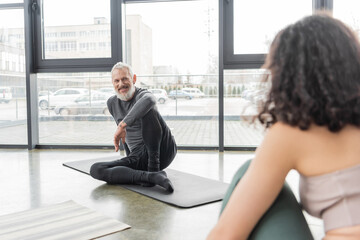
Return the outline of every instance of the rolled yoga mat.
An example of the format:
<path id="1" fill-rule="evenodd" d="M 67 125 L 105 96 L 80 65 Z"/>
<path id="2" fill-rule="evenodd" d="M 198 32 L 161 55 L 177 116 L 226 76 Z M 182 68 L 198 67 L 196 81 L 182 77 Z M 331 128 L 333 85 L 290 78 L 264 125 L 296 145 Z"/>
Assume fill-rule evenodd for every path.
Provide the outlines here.
<path id="1" fill-rule="evenodd" d="M 5 215 L 0 216 L 0 239 L 13 240 L 46 240 L 53 239 L 76 240 L 81 240 L 92 239 L 107 235 L 130 228 L 130 226 L 116 220 L 100 214 L 90 209 L 71 201 L 61 203 Z"/>
<path id="2" fill-rule="evenodd" d="M 144 187 L 137 185 L 121 184 L 117 185 L 157 200 L 178 207 L 185 208 L 189 208 L 222 200 L 225 194 L 229 184 L 183 172 L 167 168 L 164 170 L 172 183 L 175 189 L 173 193 L 168 193 L 161 186 L 148 187 Z M 89 174 L 90 168 L 94 163 L 98 162 L 113 161 L 120 157 L 108 157 L 63 163 L 63 165 L 86 174 Z"/>

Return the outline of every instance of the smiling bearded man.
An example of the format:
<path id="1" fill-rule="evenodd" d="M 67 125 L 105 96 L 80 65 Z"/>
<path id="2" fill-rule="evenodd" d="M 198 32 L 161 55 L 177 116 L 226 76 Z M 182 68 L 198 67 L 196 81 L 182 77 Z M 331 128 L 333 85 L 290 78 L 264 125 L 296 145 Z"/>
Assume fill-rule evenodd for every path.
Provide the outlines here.
<path id="1" fill-rule="evenodd" d="M 123 101 L 127 101 L 131 99 L 133 96 L 135 92 L 135 87 L 134 83 L 136 82 L 136 75 L 133 75 L 133 81 L 129 81 L 128 77 L 129 75 L 131 76 L 129 72 L 126 68 L 121 68 L 123 69 L 114 69 L 112 72 L 112 76 L 115 93 L 118 98 Z M 122 80 L 117 80 L 120 79 Z"/>
<path id="2" fill-rule="evenodd" d="M 172 184 L 163 170 L 168 167 L 175 157 L 177 150 L 177 146 L 169 128 L 157 110 L 155 96 L 147 90 L 135 87 L 136 80 L 136 76 L 129 65 L 119 62 L 112 69 L 112 82 L 116 95 L 109 98 L 107 104 L 110 112 L 116 122 L 117 126 L 114 136 L 114 141 L 115 151 L 118 151 L 121 139 L 127 153 L 127 156 L 118 160 L 110 162 L 100 162 L 93 164 L 90 170 L 90 175 L 96 179 L 105 181 L 110 184 L 140 184 L 144 186 L 151 186 L 158 185 L 170 192 L 174 191 Z"/>

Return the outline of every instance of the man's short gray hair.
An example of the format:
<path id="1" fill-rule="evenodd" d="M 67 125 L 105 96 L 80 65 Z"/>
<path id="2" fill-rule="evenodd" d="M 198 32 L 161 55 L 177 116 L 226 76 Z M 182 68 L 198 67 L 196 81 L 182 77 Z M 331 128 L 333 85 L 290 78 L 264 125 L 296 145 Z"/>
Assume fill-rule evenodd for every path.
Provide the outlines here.
<path id="1" fill-rule="evenodd" d="M 128 71 L 131 77 L 132 78 L 133 78 L 133 74 L 134 76 L 131 66 L 127 64 L 122 62 L 120 62 L 116 63 L 112 68 L 111 73 L 112 74 L 115 69 L 121 69 L 126 68 Z"/>

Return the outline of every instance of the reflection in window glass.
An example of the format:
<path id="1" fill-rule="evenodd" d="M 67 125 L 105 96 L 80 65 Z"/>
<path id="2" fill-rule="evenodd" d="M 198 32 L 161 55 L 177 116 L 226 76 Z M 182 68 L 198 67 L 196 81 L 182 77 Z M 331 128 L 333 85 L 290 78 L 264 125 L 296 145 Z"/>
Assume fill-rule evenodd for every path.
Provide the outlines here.
<path id="1" fill-rule="evenodd" d="M 294 22 L 307 15 L 312 15 L 312 0 L 291 1 L 285 0 L 274 0 L 270 1 L 266 0 L 234 0 L 234 54 L 262 54 L 267 53 L 272 40 L 278 31 L 285 26 Z"/>
<path id="2" fill-rule="evenodd" d="M 0 138 L 0 144 L 27 144 L 27 120 L 26 102 L 25 61 L 24 38 L 24 13 L 22 9 L 14 9 L 12 10 L 0 10 L 0 136 L 7 136 Z"/>
<path id="3" fill-rule="evenodd" d="M 137 3 L 129 3 L 125 5 L 126 13 L 125 50 L 126 62 L 132 66 L 137 76 L 137 86 L 150 89 L 158 100 L 158 109 L 171 129 L 179 146 L 218 146 L 218 28 L 218 2 L 213 0 L 205 1 L 196 1 Z"/>
<path id="4" fill-rule="evenodd" d="M 111 44 L 110 21 L 110 0 L 78 0 L 74 1 L 70 0 L 42 0 L 44 30 L 43 37 L 43 55 L 45 59 L 87 58 L 107 58 L 111 57 Z"/>
<path id="5" fill-rule="evenodd" d="M 257 121 L 252 122 L 259 112 L 260 108 L 264 102 L 270 87 L 263 81 L 266 71 L 262 69 L 251 69 L 249 70 L 227 70 L 224 74 L 224 145 L 234 147 L 257 146 L 262 142 L 264 131 L 264 127 Z"/>
<path id="6" fill-rule="evenodd" d="M 345 23 L 353 29 L 358 35 L 360 38 L 360 1 L 356 0 L 348 0 L 344 1 L 334 0 L 333 5 L 333 15 L 334 17 L 339 19 Z"/>

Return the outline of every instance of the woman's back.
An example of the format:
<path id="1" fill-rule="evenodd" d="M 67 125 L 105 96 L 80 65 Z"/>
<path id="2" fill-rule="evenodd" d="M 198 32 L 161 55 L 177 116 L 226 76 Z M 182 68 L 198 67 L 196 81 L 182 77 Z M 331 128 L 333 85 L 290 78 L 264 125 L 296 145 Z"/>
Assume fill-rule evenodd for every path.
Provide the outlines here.
<path id="1" fill-rule="evenodd" d="M 297 128 L 289 127 L 284 124 L 276 124 L 279 132 L 292 135 L 290 137 L 296 146 L 293 152 L 295 160 L 295 167 L 300 174 L 300 196 L 301 202 L 305 210 L 312 215 L 323 219 L 326 233 L 325 239 L 334 239 L 339 238 L 346 239 L 357 238 L 360 234 L 360 189 L 358 185 L 360 182 L 360 148 L 357 146 L 360 141 L 360 129 L 352 126 L 347 126 L 337 133 L 330 132 L 327 128 L 313 125 L 305 132 Z"/>
<path id="2" fill-rule="evenodd" d="M 296 133 L 295 141 L 298 149 L 297 154 L 299 160 L 296 163 L 296 170 L 301 174 L 305 176 L 317 176 L 354 166 L 360 164 L 360 149 L 359 145 L 360 141 L 360 128 L 352 126 L 346 126 L 339 132 L 334 133 L 329 131 L 326 127 L 320 127 L 312 124 L 308 130 L 304 131 L 297 128 L 292 128 Z"/>

